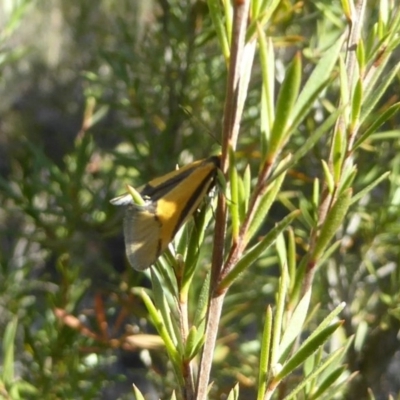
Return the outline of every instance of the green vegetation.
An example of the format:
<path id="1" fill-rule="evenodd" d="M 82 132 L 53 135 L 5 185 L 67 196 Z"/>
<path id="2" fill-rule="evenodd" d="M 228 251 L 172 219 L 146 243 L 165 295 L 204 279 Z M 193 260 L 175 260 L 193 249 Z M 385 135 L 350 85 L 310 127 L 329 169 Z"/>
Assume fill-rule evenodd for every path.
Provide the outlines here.
<path id="1" fill-rule="evenodd" d="M 298 2 L 287 0 L 95 1 L 4 0 L 0 5 L 0 226 L 0 399 L 13 399 L 208 399 L 367 399 L 400 398 L 399 358 L 400 298 L 400 230 L 399 81 L 400 9 L 396 1 L 328 1 Z M 121 209 L 108 203 L 129 184 L 136 187 L 179 166 L 221 152 L 223 163 L 216 192 L 177 236 L 173 247 L 143 274 L 130 268 L 124 256 Z"/>

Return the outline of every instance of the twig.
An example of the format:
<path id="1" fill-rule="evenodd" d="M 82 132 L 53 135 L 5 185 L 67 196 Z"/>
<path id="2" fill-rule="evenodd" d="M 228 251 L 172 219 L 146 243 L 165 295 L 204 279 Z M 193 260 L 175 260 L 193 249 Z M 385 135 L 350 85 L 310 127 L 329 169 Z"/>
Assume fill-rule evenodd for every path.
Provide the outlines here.
<path id="1" fill-rule="evenodd" d="M 235 0 L 234 5 L 234 13 L 230 61 L 224 115 L 222 139 L 222 169 L 225 174 L 228 168 L 228 156 L 229 148 L 235 149 L 237 141 L 245 96 L 241 95 L 247 88 L 248 80 L 241 81 L 241 73 L 243 69 L 243 56 L 249 12 L 250 0 Z M 216 289 L 218 285 L 223 259 L 224 242 L 226 230 L 226 206 L 224 197 L 220 194 L 216 215 L 216 225 L 214 237 L 214 247 L 212 263 L 212 277 L 210 289 L 210 301 L 207 316 L 206 337 L 199 368 L 196 395 L 196 400 L 205 400 L 207 396 L 209 378 L 222 307 L 226 291 L 219 293 Z"/>

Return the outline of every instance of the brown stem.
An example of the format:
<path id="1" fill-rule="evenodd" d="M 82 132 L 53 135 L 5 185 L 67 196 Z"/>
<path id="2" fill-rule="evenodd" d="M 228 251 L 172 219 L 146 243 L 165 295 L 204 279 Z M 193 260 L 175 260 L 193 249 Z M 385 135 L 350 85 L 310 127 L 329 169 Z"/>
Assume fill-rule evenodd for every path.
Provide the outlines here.
<path id="1" fill-rule="evenodd" d="M 234 5 L 232 40 L 224 115 L 222 139 L 222 169 L 225 174 L 228 169 L 228 156 L 229 148 L 235 149 L 239 132 L 241 115 L 243 108 L 243 104 L 239 104 L 239 97 L 241 86 L 247 83 L 240 80 L 241 67 L 243 62 L 243 55 L 249 11 L 250 0 L 235 0 Z M 215 228 L 210 291 L 210 298 L 205 335 L 205 342 L 200 362 L 196 393 L 196 400 L 205 400 L 207 396 L 208 384 L 215 345 L 225 292 L 220 293 L 216 290 L 220 277 L 221 267 L 223 263 L 223 253 L 226 228 L 226 208 L 225 197 L 219 195 Z"/>

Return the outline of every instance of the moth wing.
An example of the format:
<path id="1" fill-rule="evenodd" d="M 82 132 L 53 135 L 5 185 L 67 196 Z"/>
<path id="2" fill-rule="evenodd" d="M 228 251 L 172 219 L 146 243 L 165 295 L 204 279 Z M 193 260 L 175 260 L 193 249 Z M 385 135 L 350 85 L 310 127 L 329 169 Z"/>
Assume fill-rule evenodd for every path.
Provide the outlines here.
<path id="1" fill-rule="evenodd" d="M 126 254 L 129 261 L 132 267 L 137 270 L 142 271 L 146 269 L 157 260 L 161 250 L 160 236 L 161 224 L 151 206 L 147 206 L 143 207 L 134 205 L 130 205 L 127 209 L 124 219 L 124 234 Z"/>

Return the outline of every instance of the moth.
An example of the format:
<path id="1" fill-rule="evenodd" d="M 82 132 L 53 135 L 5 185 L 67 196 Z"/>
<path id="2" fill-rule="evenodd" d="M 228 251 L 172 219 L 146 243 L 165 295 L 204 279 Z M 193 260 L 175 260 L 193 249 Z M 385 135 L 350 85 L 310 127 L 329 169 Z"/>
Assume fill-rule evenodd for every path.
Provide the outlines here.
<path id="1" fill-rule="evenodd" d="M 115 198 L 110 201 L 113 205 L 126 206 L 126 210 L 123 225 L 126 254 L 131 266 L 138 271 L 143 271 L 153 264 L 164 251 L 182 226 L 193 214 L 198 208 L 204 198 L 214 185 L 220 164 L 220 156 L 212 156 L 206 159 L 196 161 L 181 168 L 154 179 L 137 190 L 144 201 L 144 205 L 139 205 L 134 202 L 132 195 L 128 193 Z"/>

